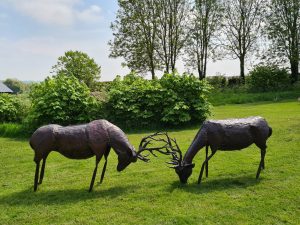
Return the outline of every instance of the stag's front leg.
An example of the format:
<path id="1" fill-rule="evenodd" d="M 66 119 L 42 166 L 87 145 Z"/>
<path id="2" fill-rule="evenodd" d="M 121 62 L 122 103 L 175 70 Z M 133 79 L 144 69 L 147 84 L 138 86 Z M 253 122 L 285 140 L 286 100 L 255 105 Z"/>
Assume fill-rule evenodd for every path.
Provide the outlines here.
<path id="1" fill-rule="evenodd" d="M 261 150 L 261 154 L 262 164 L 262 169 L 265 169 L 265 160 L 266 148 L 263 150 Z"/>
<path id="2" fill-rule="evenodd" d="M 92 191 L 95 179 L 98 167 L 98 165 L 102 156 L 101 157 L 97 156 L 96 157 L 96 163 L 92 178 L 90 185 L 89 192 L 91 192 Z"/>
<path id="3" fill-rule="evenodd" d="M 201 182 L 202 177 L 203 175 L 204 167 L 208 162 L 216 152 L 217 151 L 212 149 L 212 152 L 210 156 L 203 162 L 199 176 L 198 180 L 198 184 L 202 183 Z"/>
<path id="4" fill-rule="evenodd" d="M 40 161 L 36 161 L 36 168 L 35 172 L 34 185 L 34 191 L 38 190 L 37 189 L 38 184 L 39 172 L 39 167 Z"/>
<path id="5" fill-rule="evenodd" d="M 207 161 L 205 171 L 206 169 L 206 177 L 208 177 L 208 161 Z M 208 145 L 206 145 L 206 156 L 205 160 L 207 160 L 208 157 Z"/>

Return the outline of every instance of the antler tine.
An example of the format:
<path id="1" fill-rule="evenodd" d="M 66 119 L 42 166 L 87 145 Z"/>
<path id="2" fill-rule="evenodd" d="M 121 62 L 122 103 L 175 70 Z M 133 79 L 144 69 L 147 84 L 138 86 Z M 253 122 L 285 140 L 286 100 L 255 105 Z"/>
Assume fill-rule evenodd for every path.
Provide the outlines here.
<path id="1" fill-rule="evenodd" d="M 179 154 L 179 159 L 181 163 L 182 159 L 182 153 L 179 147 L 175 138 L 171 140 L 175 143 L 176 147 L 176 152 L 180 153 Z"/>
<path id="2" fill-rule="evenodd" d="M 172 148 L 172 154 L 171 152 L 172 157 L 172 161 L 178 162 L 176 163 L 179 165 L 180 165 L 182 161 L 182 153 L 177 143 L 175 138 L 173 139 L 171 138 L 166 134 L 168 141 L 170 144 L 171 150 Z M 174 149 L 172 143 L 173 142 L 174 142 L 176 147 Z M 177 153 L 179 154 L 179 158 L 178 159 Z"/>
<path id="3" fill-rule="evenodd" d="M 142 139 L 139 146 L 139 150 L 141 150 L 147 146 L 151 141 L 151 140 L 155 140 L 156 142 L 156 139 L 152 137 L 157 136 L 162 134 L 164 133 L 158 132 L 157 132 L 153 134 L 145 137 L 143 138 Z M 149 141 L 145 141 L 148 139 L 150 139 Z"/>
<path id="4" fill-rule="evenodd" d="M 159 153 L 167 155 L 171 155 L 172 153 L 173 152 L 168 149 L 171 148 L 172 150 L 172 144 L 168 138 L 168 141 L 167 141 L 163 138 L 158 138 L 158 136 L 164 135 L 168 137 L 167 133 L 165 132 L 157 132 L 153 134 L 145 137 L 143 138 L 142 139 L 139 146 L 139 151 L 138 149 L 137 155 L 140 156 L 143 151 L 148 151 L 153 155 L 156 157 L 158 156 L 153 152 L 155 151 L 159 152 Z M 147 145 L 151 144 L 152 142 L 153 141 L 166 143 L 162 146 L 158 147 L 147 148 Z M 143 157 L 147 157 L 149 154 L 147 156 L 143 156 Z M 164 151 L 161 149 L 165 149 Z"/>

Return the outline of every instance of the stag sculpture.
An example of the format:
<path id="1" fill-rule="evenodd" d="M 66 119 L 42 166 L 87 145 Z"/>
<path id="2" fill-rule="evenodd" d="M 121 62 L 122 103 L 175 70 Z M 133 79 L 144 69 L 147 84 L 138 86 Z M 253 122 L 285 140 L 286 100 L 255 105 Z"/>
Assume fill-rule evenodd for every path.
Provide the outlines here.
<path id="1" fill-rule="evenodd" d="M 105 120 L 96 120 L 87 124 L 63 127 L 59 125 L 48 125 L 40 127 L 35 131 L 30 139 L 30 145 L 34 152 L 34 161 L 36 164 L 36 168 L 34 180 L 34 191 L 37 191 L 38 184 L 42 184 L 47 157 L 51 151 L 56 151 L 68 158 L 73 159 L 85 159 L 96 156 L 96 163 L 89 189 L 90 193 L 93 187 L 97 171 L 98 165 L 104 155 L 105 163 L 100 178 L 100 183 L 102 183 L 107 165 L 107 159 L 112 147 L 118 156 L 118 160 L 117 171 L 122 171 L 132 162 L 136 162 L 138 158 L 146 162 L 150 160 L 139 153 L 148 149 L 146 147 L 150 142 L 146 137 L 142 140 L 138 152 L 136 152 L 133 146 L 129 142 L 124 132 L 119 128 L 113 124 Z M 40 161 L 43 160 L 40 176 L 39 175 Z"/>
<path id="2" fill-rule="evenodd" d="M 272 133 L 272 129 L 268 125 L 265 119 L 261 117 L 251 117 L 247 118 L 222 120 L 209 120 L 205 121 L 193 140 L 182 160 L 182 154 L 177 144 L 176 143 L 177 148 L 172 150 L 173 153 L 169 152 L 169 155 L 172 155 L 172 162 L 170 162 L 178 175 L 181 183 L 186 183 L 195 165 L 192 160 L 201 148 L 206 147 L 206 158 L 202 165 L 198 180 L 198 184 L 200 184 L 205 166 L 206 168 L 206 177 L 208 177 L 208 162 L 218 150 L 223 151 L 228 151 L 241 150 L 249 146 L 254 143 L 261 151 L 261 158 L 256 175 L 256 179 L 258 180 L 261 170 L 265 168 L 265 164 L 264 161 L 267 147 L 266 142 Z M 208 157 L 208 146 L 211 150 L 211 153 Z M 172 147 L 171 141 L 170 146 Z"/>

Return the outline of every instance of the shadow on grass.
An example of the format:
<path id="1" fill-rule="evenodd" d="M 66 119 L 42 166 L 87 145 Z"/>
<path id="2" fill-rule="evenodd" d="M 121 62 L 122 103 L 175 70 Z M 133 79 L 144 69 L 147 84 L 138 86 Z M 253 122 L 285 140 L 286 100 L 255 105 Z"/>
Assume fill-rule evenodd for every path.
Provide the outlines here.
<path id="1" fill-rule="evenodd" d="M 264 178 L 255 179 L 255 178 L 252 173 L 251 175 L 242 176 L 233 178 L 226 178 L 209 180 L 209 178 L 202 178 L 202 181 L 200 185 L 197 182 L 195 183 L 182 184 L 178 181 L 173 182 L 167 189 L 167 191 L 171 192 L 175 190 L 175 189 L 179 189 L 187 192 L 199 194 L 217 191 L 222 191 L 226 189 L 243 188 L 245 188 L 251 186 L 257 185 Z"/>
<path id="2" fill-rule="evenodd" d="M 28 189 L 0 198 L 0 204 L 15 205 L 32 205 L 45 204 L 43 205 L 60 204 L 58 205 L 73 203 L 87 200 L 91 199 L 104 198 L 115 198 L 133 190 L 136 190 L 138 187 L 134 185 L 126 185 L 128 186 L 113 187 L 108 189 L 102 190 L 93 190 L 90 194 L 87 189 L 71 189 L 47 191 L 38 190 L 38 191 L 34 193 L 32 188 Z"/>

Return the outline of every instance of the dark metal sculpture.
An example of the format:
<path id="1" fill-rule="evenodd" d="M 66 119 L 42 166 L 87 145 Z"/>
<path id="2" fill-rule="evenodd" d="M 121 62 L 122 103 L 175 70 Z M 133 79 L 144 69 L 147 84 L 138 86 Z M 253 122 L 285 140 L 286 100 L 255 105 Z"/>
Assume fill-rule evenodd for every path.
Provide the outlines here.
<path id="1" fill-rule="evenodd" d="M 256 175 L 256 179 L 258 179 L 261 171 L 265 166 L 264 160 L 266 152 L 266 142 L 272 133 L 272 129 L 268 125 L 265 119 L 261 117 L 250 117 L 248 118 L 221 120 L 211 120 L 205 121 L 192 142 L 183 158 L 179 148 L 173 150 L 172 161 L 173 167 L 178 175 L 181 182 L 186 183 L 195 165 L 192 161 L 195 156 L 200 149 L 206 146 L 206 158 L 202 165 L 198 180 L 198 184 L 200 184 L 205 166 L 206 172 L 206 177 L 208 177 L 208 162 L 216 152 L 217 150 L 224 151 L 240 150 L 249 146 L 254 143 L 261 151 L 261 160 Z M 208 157 L 208 147 L 211 147 L 211 153 Z"/>
<path id="2" fill-rule="evenodd" d="M 101 175 L 100 182 L 102 184 L 107 164 L 107 159 L 111 148 L 113 148 L 118 156 L 118 161 L 117 170 L 120 171 L 124 170 L 131 162 L 135 162 L 139 159 L 147 162 L 149 159 L 139 154 L 147 149 L 147 145 L 152 141 L 148 141 L 146 137 L 142 140 L 138 152 L 136 152 L 133 146 L 129 142 L 125 134 L 120 128 L 105 120 L 96 120 L 87 124 L 63 127 L 58 125 L 48 125 L 40 127 L 35 131 L 30 139 L 30 145 L 35 152 L 34 159 L 36 167 L 34 182 L 34 191 L 36 191 L 38 184 L 42 184 L 45 168 L 46 161 L 47 157 L 51 151 L 56 151 L 68 158 L 73 159 L 85 159 L 96 156 L 96 164 L 90 185 L 89 191 L 92 191 L 99 163 L 104 154 L 105 162 Z M 40 176 L 39 175 L 40 160 L 43 160 Z"/>

